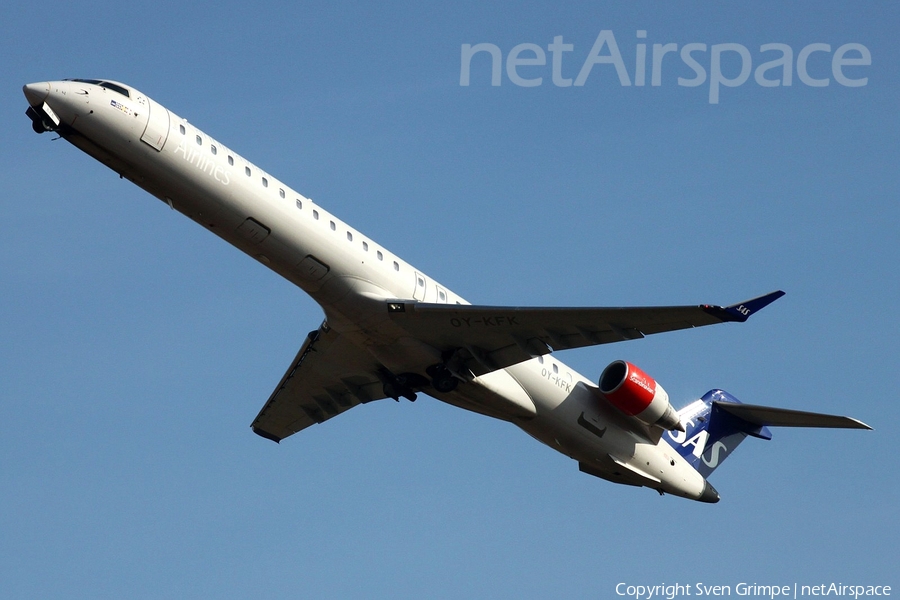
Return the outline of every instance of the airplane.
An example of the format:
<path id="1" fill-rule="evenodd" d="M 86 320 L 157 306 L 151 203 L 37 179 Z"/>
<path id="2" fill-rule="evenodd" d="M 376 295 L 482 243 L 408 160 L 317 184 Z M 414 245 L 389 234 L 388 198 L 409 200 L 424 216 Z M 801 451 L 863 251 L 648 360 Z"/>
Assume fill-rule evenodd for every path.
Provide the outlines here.
<path id="1" fill-rule="evenodd" d="M 618 359 L 604 368 L 596 384 L 557 360 L 551 352 L 638 339 L 651 334 L 745 320 L 785 294 L 777 291 L 734 305 L 598 308 L 541 308 L 474 305 L 132 86 L 105 79 L 70 79 L 25 84 L 23 90 L 34 132 L 53 132 L 302 289 L 322 307 L 326 319 L 309 335 L 251 425 L 253 433 L 276 442 L 364 403 L 387 398 L 415 400 L 420 392 L 463 409 L 510 422 L 549 447 L 574 459 L 582 472 L 610 481 L 713 504 L 721 498 L 707 478 L 746 436 L 771 439 L 770 426 L 872 429 L 854 418 L 740 403 L 724 390 L 713 390 L 678 411 L 672 406 L 665 390 L 639 367 Z"/>

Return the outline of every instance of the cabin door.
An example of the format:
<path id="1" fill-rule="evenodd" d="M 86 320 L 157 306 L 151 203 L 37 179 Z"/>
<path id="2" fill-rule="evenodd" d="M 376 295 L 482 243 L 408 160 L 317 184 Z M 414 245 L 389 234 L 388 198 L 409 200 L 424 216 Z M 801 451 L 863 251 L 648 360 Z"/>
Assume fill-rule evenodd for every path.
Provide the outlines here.
<path id="1" fill-rule="evenodd" d="M 156 150 L 161 151 L 167 139 L 169 131 L 169 121 L 170 117 L 167 109 L 149 98 L 147 98 L 147 107 L 149 110 L 149 119 L 141 140 Z"/>

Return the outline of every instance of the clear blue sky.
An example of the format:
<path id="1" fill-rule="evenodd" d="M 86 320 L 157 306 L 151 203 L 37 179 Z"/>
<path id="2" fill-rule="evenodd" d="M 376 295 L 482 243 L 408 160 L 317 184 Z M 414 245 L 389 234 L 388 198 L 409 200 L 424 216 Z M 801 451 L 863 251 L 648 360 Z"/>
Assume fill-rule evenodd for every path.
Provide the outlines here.
<path id="1" fill-rule="evenodd" d="M 405 598 L 615 598 L 615 583 L 847 583 L 900 585 L 897 574 L 900 494 L 896 454 L 900 229 L 898 4 L 891 2 L 759 2 L 741 5 L 707 2 L 460 3 L 452 6 L 392 3 L 89 3 L 53 1 L 5 6 L 0 23 L 0 160 L 4 233 L 0 238 L 0 594 L 3 598 L 376 597 Z M 593 380 L 612 359 L 629 359 L 657 378 L 679 406 L 718 386 L 746 402 L 852 415 L 876 427 L 874 432 L 775 429 L 773 441 L 748 440 L 711 478 L 723 500 L 714 507 L 611 484 L 579 473 L 575 464 L 510 426 L 430 400 L 368 404 L 276 445 L 252 434 L 249 425 L 322 312 L 299 290 L 69 145 L 31 132 L 21 84 L 68 77 L 110 78 L 132 84 L 475 303 L 528 305 L 728 304 L 779 288 L 788 294 L 749 322 L 564 353 L 559 357 Z M 771 42 L 792 50 L 792 86 L 762 87 L 752 72 L 740 87 L 719 86 L 719 104 L 709 103 L 713 44 L 747 47 L 753 70 L 781 53 L 759 51 Z M 638 43 L 647 43 L 646 86 L 622 86 L 613 64 L 597 64 L 582 87 L 553 84 L 551 42 L 563 36 L 561 77 L 575 79 L 601 30 L 612 30 L 632 84 Z M 693 55 L 708 77 L 700 87 L 677 84 L 696 76 L 676 51 L 663 57 L 660 86 L 651 86 L 652 44 L 708 45 Z M 493 43 L 502 53 L 501 86 L 491 86 L 488 53 L 473 59 L 470 86 L 460 86 L 462 44 Z M 859 88 L 840 85 L 831 67 L 839 46 L 864 44 L 872 65 L 842 67 L 844 76 L 869 79 Z M 519 87 L 505 69 L 512 48 L 529 43 L 541 46 L 547 64 L 514 66 L 513 74 L 542 84 Z M 801 81 L 796 61 L 810 43 L 830 46 L 806 59 L 808 76 L 830 83 L 818 88 Z M 722 76 L 735 79 L 741 68 L 739 52 L 720 46 Z"/>

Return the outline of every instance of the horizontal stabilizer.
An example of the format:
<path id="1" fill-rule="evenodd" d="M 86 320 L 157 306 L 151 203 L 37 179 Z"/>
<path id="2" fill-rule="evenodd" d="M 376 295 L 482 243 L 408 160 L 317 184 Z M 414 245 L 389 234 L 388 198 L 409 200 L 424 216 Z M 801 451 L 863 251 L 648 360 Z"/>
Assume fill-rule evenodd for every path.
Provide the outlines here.
<path id="1" fill-rule="evenodd" d="M 717 401 L 713 403 L 721 409 L 751 424 L 762 426 L 802 427 L 861 429 L 873 429 L 869 426 L 858 420 L 849 417 L 817 413 L 739 403 Z"/>
<path id="2" fill-rule="evenodd" d="M 686 431 L 667 431 L 662 438 L 704 477 L 708 477 L 736 448 L 748 436 L 766 440 L 773 437 L 767 426 L 866 429 L 871 429 L 868 425 L 849 417 L 807 412 L 781 408 L 744 404 L 727 392 L 715 389 L 709 391 L 700 399 L 684 407 L 678 414 Z"/>

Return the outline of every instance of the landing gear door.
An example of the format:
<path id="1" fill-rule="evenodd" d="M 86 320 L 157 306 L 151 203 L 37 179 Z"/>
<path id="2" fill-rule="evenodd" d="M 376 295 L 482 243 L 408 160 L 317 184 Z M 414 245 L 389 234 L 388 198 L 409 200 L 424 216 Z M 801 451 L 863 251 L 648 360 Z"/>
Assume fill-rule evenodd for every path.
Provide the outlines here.
<path id="1" fill-rule="evenodd" d="M 161 151 L 167 139 L 169 131 L 169 122 L 170 116 L 167 109 L 149 98 L 147 98 L 147 107 L 149 111 L 149 117 L 147 126 L 141 138 L 141 140 L 156 150 Z"/>

